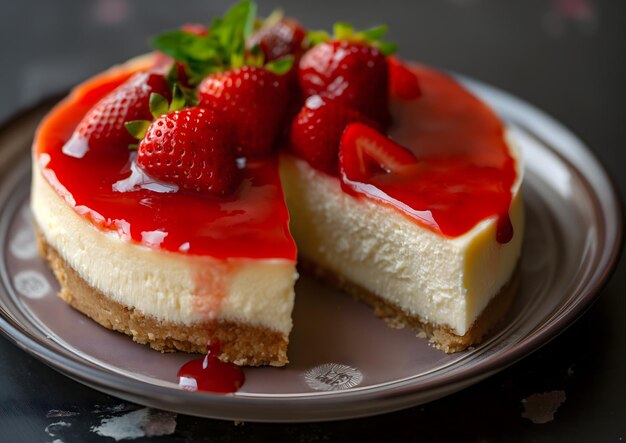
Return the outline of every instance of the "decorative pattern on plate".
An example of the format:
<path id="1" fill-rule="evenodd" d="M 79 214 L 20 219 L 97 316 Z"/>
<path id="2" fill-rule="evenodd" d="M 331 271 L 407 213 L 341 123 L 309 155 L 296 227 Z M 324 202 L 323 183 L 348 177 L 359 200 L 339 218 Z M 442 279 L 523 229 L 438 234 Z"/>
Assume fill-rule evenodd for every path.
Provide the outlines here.
<path id="1" fill-rule="evenodd" d="M 40 299 L 47 295 L 50 291 L 51 287 L 47 279 L 39 272 L 30 270 L 19 271 L 14 277 L 14 281 L 13 282 L 16 289 L 20 294 L 32 299 Z"/>
<path id="2" fill-rule="evenodd" d="M 346 365 L 335 363 L 327 363 L 315 367 L 305 372 L 304 377 L 307 384 L 311 389 L 322 391 L 344 390 L 358 386 L 363 381 L 363 374 L 357 369 Z"/>
<path id="3" fill-rule="evenodd" d="M 32 226 L 26 226 L 17 233 L 10 243 L 10 249 L 12 254 L 19 259 L 24 260 L 32 259 L 37 257 L 37 247 Z"/>

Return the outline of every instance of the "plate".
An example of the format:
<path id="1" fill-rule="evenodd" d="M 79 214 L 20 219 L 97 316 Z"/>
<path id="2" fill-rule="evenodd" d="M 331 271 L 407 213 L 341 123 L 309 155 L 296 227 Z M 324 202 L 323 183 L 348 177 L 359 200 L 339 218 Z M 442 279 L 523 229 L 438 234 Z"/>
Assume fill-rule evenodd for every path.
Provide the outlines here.
<path id="1" fill-rule="evenodd" d="M 614 267 L 622 239 L 621 209 L 614 189 L 604 170 L 583 143 L 552 118 L 520 100 L 482 83 L 462 78 L 467 87 L 493 107 L 509 127 L 526 161 L 524 192 L 527 221 L 520 270 L 520 290 L 505 321 L 480 346 L 450 356 L 432 348 L 411 329 L 391 329 L 367 308 L 334 288 L 304 274 L 297 283 L 294 323 L 290 347 L 290 364 L 285 368 L 245 368 L 246 383 L 238 393 L 226 395 L 184 391 L 176 385 L 176 370 L 191 357 L 183 353 L 162 354 L 135 343 L 123 335 L 106 330 L 75 311 L 55 296 L 59 285 L 37 253 L 28 204 L 30 172 L 29 149 L 35 127 L 52 102 L 30 109 L 0 128 L 1 191 L 0 196 L 0 329 L 17 345 L 67 376 L 101 391 L 148 406 L 212 418 L 252 421 L 315 421 L 345 419 L 383 413 L 431 401 L 482 380 L 544 345 L 578 318 L 591 304 Z"/>

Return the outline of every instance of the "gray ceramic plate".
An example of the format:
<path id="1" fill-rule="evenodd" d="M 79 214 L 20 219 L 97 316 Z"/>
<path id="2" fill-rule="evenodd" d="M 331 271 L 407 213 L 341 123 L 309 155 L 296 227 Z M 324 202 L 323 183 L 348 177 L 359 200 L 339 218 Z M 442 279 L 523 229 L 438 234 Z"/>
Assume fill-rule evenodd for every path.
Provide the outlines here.
<path id="1" fill-rule="evenodd" d="M 463 80 L 474 92 L 490 104 L 510 126 L 527 162 L 524 195 L 527 211 L 527 229 L 520 271 L 521 287 L 513 307 L 500 328 L 489 335 L 484 345 L 450 356 L 433 349 L 411 331 L 390 329 L 369 310 L 336 290 L 304 274 L 296 286 L 297 299 L 290 348 L 290 365 L 285 368 L 245 368 L 246 382 L 242 390 L 233 395 L 216 395 L 180 390 L 176 383 L 177 370 L 190 356 L 182 354 L 160 354 L 93 323 L 64 304 L 55 294 L 59 286 L 36 252 L 28 206 L 29 184 L 29 147 L 36 124 L 49 106 L 38 107 L 15 118 L 0 130 L 0 163 L 2 171 L 0 234 L 0 327 L 16 344 L 68 376 L 94 388 L 128 400 L 163 409 L 206 417 L 258 421 L 310 421 L 342 419 L 382 413 L 423 403 L 467 387 L 515 362 L 556 336 L 588 308 L 613 268 L 621 242 L 622 224 L 618 198 L 605 172 L 581 141 L 548 116 L 510 95 L 473 81 Z"/>

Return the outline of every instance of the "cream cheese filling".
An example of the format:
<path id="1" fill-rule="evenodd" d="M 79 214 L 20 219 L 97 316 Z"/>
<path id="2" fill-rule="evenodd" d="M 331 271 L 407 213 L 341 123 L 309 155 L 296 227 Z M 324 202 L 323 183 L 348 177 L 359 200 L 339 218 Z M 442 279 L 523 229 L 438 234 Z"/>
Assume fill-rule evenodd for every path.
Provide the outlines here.
<path id="1" fill-rule="evenodd" d="M 460 237 L 449 239 L 420 226 L 396 210 L 365 198 L 356 198 L 342 191 L 338 179 L 317 171 L 302 160 L 287 154 L 281 157 L 281 176 L 291 216 L 290 229 L 296 241 L 300 255 L 395 305 L 411 315 L 436 325 L 448 325 L 457 335 L 464 335 L 489 302 L 509 280 L 515 269 L 521 250 L 524 227 L 523 204 L 521 194 L 522 173 L 520 156 L 509 137 L 510 152 L 517 160 L 518 177 L 513 187 L 513 197 L 509 213 L 514 230 L 513 240 L 503 245 L 496 242 L 496 217 L 485 220 Z"/>

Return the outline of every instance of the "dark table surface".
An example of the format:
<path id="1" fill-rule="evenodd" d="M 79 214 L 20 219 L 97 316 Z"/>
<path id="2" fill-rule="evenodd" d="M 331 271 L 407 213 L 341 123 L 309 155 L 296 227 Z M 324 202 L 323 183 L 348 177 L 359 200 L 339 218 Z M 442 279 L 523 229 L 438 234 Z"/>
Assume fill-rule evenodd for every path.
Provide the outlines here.
<path id="1" fill-rule="evenodd" d="M 384 22 L 390 26 L 390 38 L 399 43 L 401 56 L 471 76 L 511 92 L 551 114 L 585 140 L 612 175 L 622 195 L 626 195 L 626 111 L 626 1 L 563 0 L 509 1 L 496 0 L 350 1 L 318 0 L 282 3 L 286 10 L 312 28 L 329 27 L 334 20 L 349 20 L 361 27 Z M 175 433 L 161 437 L 142 437 L 134 441 L 351 441 L 393 438 L 401 434 L 410 441 L 626 441 L 626 292 L 626 267 L 623 259 L 597 302 L 583 317 L 553 342 L 506 370 L 470 388 L 440 400 L 400 412 L 357 420 L 312 424 L 242 424 L 184 416 L 165 416 L 165 421 L 176 422 Z M 227 1 L 104 0 L 79 2 L 63 1 L 3 0 L 0 15 L 0 48 L 3 57 L 0 72 L 0 120 L 117 62 L 146 51 L 149 36 L 182 23 L 204 21 L 227 8 Z M 0 441 L 54 441 L 59 442 L 112 441 L 93 432 L 105 417 L 120 416 L 140 407 L 72 382 L 0 337 Z M 559 405 L 552 421 L 540 425 L 523 416 L 523 400 L 545 392 L 543 406 Z M 279 2 L 259 1 L 261 14 L 268 14 Z"/>

